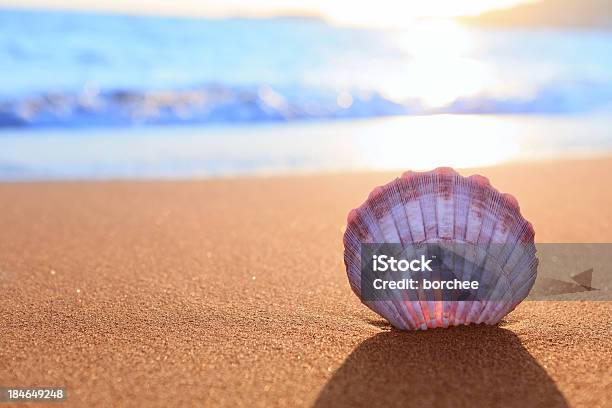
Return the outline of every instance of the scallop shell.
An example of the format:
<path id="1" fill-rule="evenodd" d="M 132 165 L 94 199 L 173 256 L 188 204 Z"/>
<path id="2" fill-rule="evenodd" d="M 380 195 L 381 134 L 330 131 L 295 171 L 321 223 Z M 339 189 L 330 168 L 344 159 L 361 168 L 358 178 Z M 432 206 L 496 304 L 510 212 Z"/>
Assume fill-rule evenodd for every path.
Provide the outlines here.
<path id="1" fill-rule="evenodd" d="M 464 177 L 449 168 L 439 168 L 429 172 L 407 172 L 386 185 L 375 188 L 363 204 L 349 213 L 348 223 L 344 237 L 344 259 L 348 277 L 352 290 L 366 305 L 401 330 L 423 329 L 474 323 L 496 324 L 527 296 L 536 278 L 538 261 L 536 255 L 533 226 L 521 216 L 517 200 L 512 195 L 499 193 L 484 176 L 476 175 Z M 496 292 L 495 298 L 454 300 L 436 298 L 436 294 L 420 290 L 418 297 L 408 298 L 363 299 L 361 288 L 361 247 L 363 243 L 384 243 L 458 245 L 466 253 L 472 245 L 484 250 L 486 259 L 493 259 L 492 265 L 486 265 L 487 277 Z M 469 277 L 472 272 L 465 258 L 452 266 L 455 276 Z M 476 263 L 489 261 L 472 253 L 470 258 Z"/>

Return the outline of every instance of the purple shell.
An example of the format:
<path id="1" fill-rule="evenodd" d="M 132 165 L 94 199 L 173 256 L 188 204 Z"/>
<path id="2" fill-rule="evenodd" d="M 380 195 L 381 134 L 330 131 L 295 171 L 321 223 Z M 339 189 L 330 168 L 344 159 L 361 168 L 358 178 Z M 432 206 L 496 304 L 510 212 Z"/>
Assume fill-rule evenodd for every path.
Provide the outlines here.
<path id="1" fill-rule="evenodd" d="M 532 225 L 521 216 L 517 200 L 512 195 L 500 193 L 492 187 L 487 178 L 477 175 L 463 177 L 451 168 L 439 168 L 429 172 L 407 172 L 386 185 L 375 188 L 363 204 L 349 213 L 348 223 L 344 237 L 344 260 L 351 288 L 364 304 L 402 330 L 424 329 L 474 323 L 496 324 L 527 296 L 536 278 L 538 261 L 535 255 L 534 232 Z M 361 295 L 361 243 L 445 244 L 476 245 L 490 252 L 486 255 L 500 260 L 493 270 L 493 281 L 497 283 L 502 292 L 496 299 L 480 300 L 426 300 L 424 296 L 411 300 L 395 298 L 388 300 L 364 300 Z M 502 256 L 492 252 L 501 247 L 510 249 Z M 455 271 L 461 274 L 465 271 Z"/>

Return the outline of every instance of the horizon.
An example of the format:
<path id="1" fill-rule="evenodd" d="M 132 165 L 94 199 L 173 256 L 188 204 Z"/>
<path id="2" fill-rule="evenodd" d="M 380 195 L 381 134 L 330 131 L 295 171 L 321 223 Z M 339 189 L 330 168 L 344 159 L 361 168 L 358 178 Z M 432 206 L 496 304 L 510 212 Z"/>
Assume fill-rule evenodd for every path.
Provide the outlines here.
<path id="1" fill-rule="evenodd" d="M 61 0 L 34 0 L 17 2 L 10 0 L 0 0 L 0 9 L 31 12 L 74 12 L 152 17 L 220 19 L 233 19 L 300 18 L 321 20 L 333 25 L 386 28 L 397 28 L 406 27 L 420 20 L 474 17 L 494 11 L 509 9 L 518 5 L 538 2 L 541 0 L 530 0 L 458 1 L 441 0 L 424 4 L 417 1 L 401 2 L 394 0 L 383 0 L 385 7 L 368 5 L 354 5 L 344 0 L 332 2 L 318 1 L 312 2 L 308 7 L 300 6 L 300 1 L 293 0 L 289 1 L 261 0 L 257 2 L 241 0 L 215 1 L 204 4 L 195 3 L 190 0 L 180 0 L 169 5 L 147 0 L 113 1 L 102 3 L 92 0 L 67 1 Z"/>

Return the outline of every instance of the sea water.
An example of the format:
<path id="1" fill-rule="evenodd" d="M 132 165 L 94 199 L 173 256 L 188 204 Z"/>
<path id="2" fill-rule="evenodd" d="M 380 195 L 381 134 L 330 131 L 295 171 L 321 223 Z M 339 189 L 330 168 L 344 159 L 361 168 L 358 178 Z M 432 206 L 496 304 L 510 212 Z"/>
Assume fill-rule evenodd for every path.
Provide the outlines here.
<path id="1" fill-rule="evenodd" d="M 472 28 L 445 21 L 424 21 L 401 30 L 333 26 L 319 19 L 295 18 L 247 19 L 196 19 L 110 15 L 86 13 L 3 10 L 0 14 L 0 179 L 132 177 L 168 177 L 363 169 L 426 168 L 435 165 L 473 166 L 544 157 L 604 154 L 612 149 L 611 117 L 612 97 L 612 31 Z M 477 144 L 479 155 L 464 146 Z"/>

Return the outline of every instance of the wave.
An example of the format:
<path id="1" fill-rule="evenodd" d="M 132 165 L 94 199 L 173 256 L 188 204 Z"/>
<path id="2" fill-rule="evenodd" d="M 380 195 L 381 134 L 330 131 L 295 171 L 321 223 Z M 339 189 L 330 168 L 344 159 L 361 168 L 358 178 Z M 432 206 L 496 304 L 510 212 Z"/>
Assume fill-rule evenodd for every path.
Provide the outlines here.
<path id="1" fill-rule="evenodd" d="M 47 92 L 0 101 L 0 128 L 31 127 L 72 127 L 186 124 L 221 124 L 376 117 L 395 115 L 411 115 L 442 113 L 469 114 L 477 113 L 498 114 L 545 114 L 581 112 L 612 104 L 612 86 L 589 83 L 568 83 L 548 85 L 532 95 L 512 98 L 481 95 L 459 98 L 444 106 L 432 107 L 417 99 L 395 101 L 375 91 L 336 92 L 314 89 L 274 89 L 267 85 L 251 87 L 231 87 L 219 85 L 208 85 L 186 89 L 164 90 L 124 90 L 100 91 L 92 87 L 86 87 L 78 92 Z"/>

